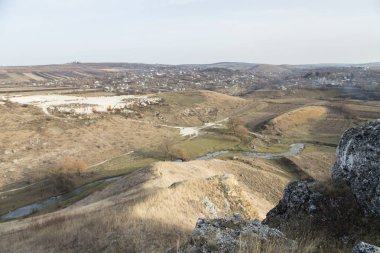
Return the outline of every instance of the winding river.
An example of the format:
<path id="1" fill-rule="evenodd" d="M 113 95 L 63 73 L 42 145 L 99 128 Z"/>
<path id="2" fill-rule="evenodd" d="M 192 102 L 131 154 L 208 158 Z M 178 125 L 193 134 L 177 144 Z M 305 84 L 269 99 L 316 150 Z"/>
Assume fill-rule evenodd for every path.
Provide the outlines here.
<path id="1" fill-rule="evenodd" d="M 196 160 L 208 160 L 216 157 L 223 154 L 232 153 L 239 153 L 245 156 L 253 158 L 272 159 L 276 159 L 276 158 L 293 156 L 299 154 L 304 148 L 304 144 L 300 143 L 294 143 L 296 144 L 291 144 L 290 147 L 289 151 L 281 153 L 260 153 L 256 152 L 238 151 L 222 150 L 206 154 L 206 155 L 196 158 Z"/>
<path id="2" fill-rule="evenodd" d="M 49 198 L 48 200 L 38 201 L 33 203 L 16 209 L 0 216 L 0 221 L 6 221 L 14 219 L 23 218 L 33 214 L 37 212 L 48 208 L 58 204 L 64 201 L 72 198 L 82 193 L 96 184 L 106 182 L 110 182 L 115 181 L 121 178 L 122 176 L 113 177 L 97 180 L 77 188 L 71 192 Z M 276 158 L 293 156 L 299 154 L 304 148 L 304 144 L 300 143 L 296 143 L 290 145 L 289 151 L 281 153 L 263 153 L 242 151 L 220 150 L 221 151 L 212 152 L 200 157 L 199 157 L 194 160 L 208 160 L 216 157 L 223 154 L 232 153 L 239 153 L 245 156 L 254 158 L 271 159 L 276 159 Z M 175 162 L 182 162 L 180 159 Z"/>
<path id="3" fill-rule="evenodd" d="M 99 183 L 116 181 L 123 176 L 115 176 L 117 177 L 112 177 L 104 179 L 94 181 L 90 183 L 83 185 L 68 193 L 52 197 L 46 200 L 34 202 L 34 203 L 21 207 L 0 216 L 0 221 L 6 221 L 14 219 L 21 218 L 28 216 L 34 213 L 50 207 L 58 204 L 64 201 L 74 197 L 80 194 L 94 185 Z"/>

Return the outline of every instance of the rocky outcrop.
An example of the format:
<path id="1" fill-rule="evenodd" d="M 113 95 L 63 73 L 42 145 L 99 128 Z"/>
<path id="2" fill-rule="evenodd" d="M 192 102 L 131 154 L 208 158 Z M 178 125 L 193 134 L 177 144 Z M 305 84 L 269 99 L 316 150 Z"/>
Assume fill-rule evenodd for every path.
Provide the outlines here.
<path id="1" fill-rule="evenodd" d="M 291 183 L 286 187 L 283 197 L 277 206 L 268 213 L 264 223 L 275 227 L 286 226 L 297 221 L 304 217 L 306 217 L 313 222 L 324 222 L 323 226 L 333 228 L 337 225 L 344 224 L 351 224 L 350 219 L 356 219 L 361 218 L 363 210 L 365 214 L 373 214 L 380 217 L 380 120 L 359 127 L 347 130 L 343 135 L 337 150 L 337 159 L 332 169 L 332 182 L 324 183 L 308 181 L 300 181 Z M 294 226 L 298 224 L 291 224 Z"/>
<path id="2" fill-rule="evenodd" d="M 380 248 L 373 245 L 362 242 L 361 242 L 355 246 L 352 251 L 352 253 L 380 253 Z"/>
<path id="3" fill-rule="evenodd" d="M 238 214 L 234 214 L 233 218 L 203 219 L 198 219 L 196 226 L 187 244 L 183 246 L 180 252 L 200 252 L 204 253 L 213 252 L 217 252 L 230 253 L 237 252 L 243 248 L 249 251 L 246 252 L 253 252 L 252 249 L 268 248 L 281 250 L 281 252 L 291 252 L 295 250 L 297 246 L 295 242 L 286 238 L 279 230 L 270 228 L 267 226 L 262 224 L 257 220 L 245 220 Z"/>
<path id="4" fill-rule="evenodd" d="M 332 169 L 332 178 L 335 180 L 343 180 L 348 184 L 357 201 L 367 215 L 374 215 L 380 218 L 380 120 L 376 121 L 357 128 L 351 128 L 344 133 L 340 141 L 337 151 L 337 159 Z"/>
<path id="5" fill-rule="evenodd" d="M 314 181 L 298 181 L 290 183 L 285 189 L 283 197 L 275 208 L 268 213 L 263 223 L 279 229 L 289 228 L 297 230 L 309 225 L 317 229 L 320 228 L 331 230 L 338 234 L 343 234 L 354 218 L 358 216 L 360 211 L 353 196 L 350 192 L 348 188 L 340 184 L 319 183 Z"/>
<path id="6" fill-rule="evenodd" d="M 315 184 L 315 182 L 309 181 L 297 181 L 291 183 L 285 188 L 283 197 L 280 201 L 276 207 L 269 211 L 265 220 L 264 219 L 264 223 L 275 223 L 276 228 L 282 224 L 286 225 L 285 221 L 301 216 L 305 214 L 310 214 L 315 213 L 317 207 L 317 203 L 319 203 L 322 196 L 320 193 L 312 191 Z"/>
<path id="7" fill-rule="evenodd" d="M 376 234 L 380 227 L 380 122 L 379 120 L 360 127 L 349 129 L 343 135 L 337 150 L 337 159 L 332 169 L 332 180 L 328 182 L 300 181 L 290 183 L 285 189 L 283 197 L 275 208 L 270 211 L 263 223 L 281 230 L 285 228 L 295 232 L 292 236 L 297 237 L 301 235 L 303 230 L 312 230 L 313 233 L 328 234 L 331 239 L 347 245 L 352 244 L 366 234 L 371 235 Z"/>
<path id="8" fill-rule="evenodd" d="M 188 108 L 181 112 L 181 115 L 184 116 L 189 117 L 191 116 L 216 117 L 218 113 L 218 109 L 214 107 L 207 107 L 205 108 Z"/>
<path id="9" fill-rule="evenodd" d="M 277 229 L 284 231 L 292 231 L 286 236 L 305 239 L 305 231 L 323 238 L 326 251 L 342 247 L 346 249 L 351 246 L 366 235 L 370 235 L 373 244 L 380 240 L 375 236 L 380 230 L 380 176 L 380 121 L 378 120 L 364 126 L 347 130 L 344 134 L 337 150 L 337 159 L 332 171 L 332 180 L 327 182 L 319 182 L 308 180 L 292 182 L 285 188 L 283 197 L 275 208 L 268 213 L 266 218 L 261 224 L 258 220 L 252 221 L 247 221 L 238 216 L 209 220 L 199 219 L 189 242 L 185 247 L 185 252 L 235 252 L 246 244 L 248 248 L 248 252 L 252 252 L 258 245 L 282 245 L 275 252 L 286 252 L 295 247 L 295 242 L 288 239 Z M 379 248 L 370 244 L 360 243 L 354 247 L 353 253 L 374 253 L 379 252 Z M 244 240 L 247 235 L 254 240 Z"/>

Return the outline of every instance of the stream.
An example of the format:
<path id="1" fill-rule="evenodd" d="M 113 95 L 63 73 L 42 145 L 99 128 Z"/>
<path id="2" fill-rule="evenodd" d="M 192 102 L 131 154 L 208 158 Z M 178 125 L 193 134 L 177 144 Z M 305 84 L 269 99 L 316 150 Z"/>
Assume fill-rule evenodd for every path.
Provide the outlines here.
<path id="1" fill-rule="evenodd" d="M 117 177 L 112 177 L 104 179 L 97 180 L 87 184 L 83 185 L 68 193 L 67 193 L 52 197 L 46 200 L 34 202 L 34 203 L 21 207 L 0 216 L 0 221 L 6 221 L 14 219 L 21 218 L 25 217 L 42 210 L 58 204 L 63 201 L 67 200 L 76 196 L 80 194 L 94 185 L 99 183 L 116 181 L 123 176 L 115 176 Z"/>
<path id="2" fill-rule="evenodd" d="M 280 153 L 260 153 L 256 152 L 238 151 L 222 150 L 206 154 L 206 155 L 196 158 L 196 160 L 208 160 L 216 157 L 223 154 L 232 153 L 239 153 L 245 156 L 253 158 L 272 159 L 276 159 L 276 158 L 292 156 L 299 154 L 304 148 L 304 144 L 300 143 L 290 144 L 290 150 L 286 152 Z"/>
<path id="3" fill-rule="evenodd" d="M 33 203 L 16 209 L 0 216 L 0 221 L 6 221 L 14 219 L 23 218 L 33 214 L 44 209 L 51 207 L 76 196 L 82 193 L 94 185 L 99 183 L 116 181 L 123 176 L 116 176 L 113 177 L 97 180 L 79 187 L 72 191 L 64 194 L 52 197 L 46 200 L 38 201 Z M 216 157 L 223 154 L 230 153 L 239 153 L 245 156 L 254 158 L 273 159 L 284 157 L 293 156 L 299 154 L 304 148 L 304 144 L 300 143 L 296 143 L 290 145 L 289 151 L 281 153 L 263 153 L 242 151 L 224 150 L 217 151 L 209 153 L 203 156 L 197 158 L 194 160 L 208 160 Z M 177 160 L 174 162 L 182 162 L 182 160 Z"/>

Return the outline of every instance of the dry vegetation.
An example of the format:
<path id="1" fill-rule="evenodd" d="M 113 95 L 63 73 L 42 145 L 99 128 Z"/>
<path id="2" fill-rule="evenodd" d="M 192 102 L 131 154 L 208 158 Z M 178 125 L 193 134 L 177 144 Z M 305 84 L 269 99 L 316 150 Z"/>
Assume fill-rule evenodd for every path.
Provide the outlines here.
<path id="1" fill-rule="evenodd" d="M 86 163 L 82 160 L 69 156 L 65 156 L 64 158 L 58 161 L 55 167 L 49 172 L 51 180 L 53 181 L 57 189 L 61 191 L 68 192 L 74 189 L 75 185 L 75 179 L 83 175 L 88 167 Z"/>
<path id="2" fill-rule="evenodd" d="M 282 196 L 285 185 L 303 175 L 319 180 L 325 179 L 334 158 L 334 147 L 345 128 L 374 117 L 379 117 L 378 103 L 368 104 L 351 103 L 343 106 L 309 97 L 268 99 L 259 94 L 252 100 L 233 97 L 208 91 L 195 92 L 167 93 L 159 94 L 164 100 L 164 104 L 139 111 L 139 117 L 127 118 L 118 115 L 98 113 L 95 119 L 62 120 L 46 116 L 38 108 L 10 103 L 0 104 L 0 140 L 0 165 L 3 170 L 0 180 L 0 188 L 7 190 L 18 186 L 20 182 L 39 180 L 48 174 L 54 176 L 56 184 L 62 192 L 70 190 L 87 174 L 97 173 L 109 176 L 134 171 L 122 179 L 68 207 L 53 213 L 0 224 L 0 252 L 137 252 L 159 252 L 175 246 L 186 240 L 198 217 L 228 216 L 237 211 L 247 218 L 263 218 Z M 236 147 L 241 142 L 248 142 L 248 130 L 257 131 L 262 124 L 267 128 L 260 133 L 266 135 L 264 139 L 254 138 L 265 152 L 277 152 L 294 142 L 306 142 L 306 149 L 299 156 L 288 158 L 297 171 L 281 161 L 272 161 L 239 157 L 237 161 L 225 161 L 217 160 L 180 163 L 159 162 L 150 168 L 146 166 L 157 160 L 189 160 L 208 152 Z M 195 139 L 181 138 L 178 130 L 161 125 L 200 126 L 207 122 L 219 120 L 230 116 L 227 130 L 203 133 Z M 276 245 L 261 245 L 251 243 L 254 238 L 246 238 L 247 242 L 242 241 L 242 252 L 254 252 L 259 248 L 278 253 Z M 318 237 L 306 235 L 300 239 L 304 252 L 312 252 L 319 243 Z M 109 163 L 94 167 L 90 166 L 133 150 L 141 156 L 136 160 L 114 158 Z M 196 114 L 210 108 L 217 108 L 217 114 Z M 258 245 L 253 249 L 243 245 Z M 56 157 L 65 157 L 56 163 Z"/>
<path id="3" fill-rule="evenodd" d="M 160 162 L 150 169 L 145 169 L 132 174 L 66 209 L 53 213 L 26 219 L 20 222 L 11 222 L 4 224 L 0 224 L 0 251 L 17 252 L 47 252 L 52 251 L 75 252 L 92 252 L 101 249 L 105 252 L 134 252 L 143 250 L 147 252 L 161 252 L 169 247 L 175 247 L 178 242 L 184 242 L 193 228 L 198 217 L 229 216 L 234 212 L 240 212 L 246 218 L 262 218 L 269 209 L 278 201 L 282 194 L 282 189 L 292 177 L 281 171 L 281 168 L 265 161 L 253 161 L 254 167 L 240 162 L 213 160 L 211 161 L 196 161 L 185 163 L 178 163 Z"/>
<path id="4" fill-rule="evenodd" d="M 319 146 L 309 152 L 309 148 L 307 145 L 306 150 L 307 151 L 302 154 L 289 158 L 292 161 L 300 168 L 312 178 L 319 181 L 324 181 L 330 178 L 330 170 L 332 166 L 335 161 L 335 149 L 331 148 L 323 150 L 318 150 Z"/>
<path id="5" fill-rule="evenodd" d="M 59 119 L 45 115 L 41 110 L 33 106 L 23 106 L 19 104 L 8 102 L 0 105 L 0 121 L 4 123 L 0 127 L 0 139 L 1 165 L 4 174 L 0 177 L 0 188 L 13 184 L 27 181 L 40 180 L 40 176 L 55 166 L 56 157 L 63 156 L 77 156 L 84 160 L 91 165 L 133 150 L 150 149 L 158 146 L 166 140 L 177 142 L 180 138 L 178 129 L 159 126 L 159 124 L 187 126 L 185 125 L 198 126 L 203 125 L 206 119 L 204 116 L 183 116 L 180 111 L 193 107 L 206 108 L 217 107 L 219 110 L 215 119 L 221 119 L 233 113 L 235 109 L 250 102 L 243 99 L 231 97 L 226 95 L 205 91 L 174 94 L 170 93 L 160 94 L 165 100 L 165 105 L 145 109 L 138 113 L 143 118 L 126 118 L 119 115 L 99 115 L 92 119 L 81 119 L 73 120 Z M 164 120 L 159 119 L 154 115 L 158 111 Z M 187 156 L 181 150 L 179 156 Z"/>
<path id="6" fill-rule="evenodd" d="M 244 143 L 248 142 L 249 136 L 249 130 L 246 128 L 244 123 L 243 120 L 237 117 L 232 117 L 228 119 L 227 125 L 228 129 L 232 132 L 231 133 L 237 137 Z"/>
<path id="7" fill-rule="evenodd" d="M 163 161 L 164 160 L 168 160 L 172 161 L 178 159 L 185 161 L 189 160 L 189 156 L 187 152 L 184 148 L 179 147 L 167 140 L 164 140 L 162 144 L 160 145 L 159 149 L 162 154 Z"/>
<path id="8" fill-rule="evenodd" d="M 165 105 L 155 109 L 162 114 L 164 119 L 174 125 L 185 126 L 191 126 L 202 125 L 207 122 L 219 120 L 235 114 L 235 112 L 241 108 L 252 104 L 252 101 L 246 100 L 241 98 L 229 96 L 224 94 L 208 91 L 191 91 L 187 92 L 167 93 L 158 94 L 164 101 Z M 216 115 L 210 114 L 203 111 L 209 109 L 217 109 Z M 144 115 L 154 116 L 155 111 L 146 111 Z M 188 114 L 184 113 L 190 109 L 196 112 Z M 157 122 L 162 122 L 162 120 Z"/>
<path id="9" fill-rule="evenodd" d="M 317 121 L 322 120 L 327 116 L 328 110 L 326 107 L 318 106 L 307 106 L 309 107 L 304 107 L 300 109 L 297 109 L 279 116 L 273 119 L 267 124 L 267 128 L 269 132 L 273 134 L 292 135 L 294 136 L 305 135 L 304 132 L 308 131 L 312 124 Z"/>
<path id="10" fill-rule="evenodd" d="M 85 162 L 85 161 L 72 157 L 68 156 L 65 156 L 64 158 L 57 162 L 57 170 L 60 172 L 67 174 L 76 174 L 80 176 L 81 175 L 85 172 L 88 166 L 87 165 Z"/>
<path id="11" fill-rule="evenodd" d="M 141 119 L 123 117 L 119 115 L 109 114 L 97 114 L 94 118 L 70 119 L 51 117 L 44 114 L 39 108 L 7 102 L 0 104 L 0 117 L 3 123 L 0 128 L 0 138 L 5 141 L 0 144 L 0 164 L 2 171 L 0 178 L 0 191 L 6 191 L 21 187 L 28 187 L 24 190 L 5 194 L 0 198 L 1 214 L 27 204 L 50 197 L 100 178 L 129 173 L 133 170 L 143 168 L 158 159 L 169 160 L 178 158 L 186 160 L 213 150 L 221 146 L 235 145 L 236 140 L 231 141 L 217 138 L 207 142 L 206 149 L 199 154 L 193 154 L 192 145 L 198 141 L 185 143 L 192 144 L 187 146 L 177 145 L 182 139 L 178 129 L 160 126 L 159 124 L 175 125 L 179 123 L 188 124 L 203 124 L 203 116 L 193 116 L 187 117 L 180 115 L 175 108 L 186 109 L 184 108 L 218 106 L 219 110 L 217 118 L 224 118 L 238 106 L 248 101 L 211 92 L 186 92 L 174 96 L 170 93 L 161 94 L 166 100 L 166 104 L 140 111 Z M 73 156 L 79 157 L 88 164 L 88 173 L 82 176 L 57 172 L 56 157 Z M 166 141 L 175 145 L 171 145 L 168 155 L 160 155 L 162 143 Z M 132 160 L 117 158 L 132 151 L 142 155 Z M 155 117 L 155 110 L 159 110 L 161 115 L 165 118 L 165 122 Z M 109 160 L 106 164 L 97 165 Z M 176 117 L 171 119 L 172 114 Z"/>

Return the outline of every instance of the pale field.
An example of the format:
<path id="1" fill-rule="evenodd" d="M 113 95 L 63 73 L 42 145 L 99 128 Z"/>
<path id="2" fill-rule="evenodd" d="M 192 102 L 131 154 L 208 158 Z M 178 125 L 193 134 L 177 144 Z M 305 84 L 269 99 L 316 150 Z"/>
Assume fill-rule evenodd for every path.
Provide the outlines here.
<path id="1" fill-rule="evenodd" d="M 159 99 L 152 96 L 137 96 L 133 95 L 113 96 L 86 97 L 65 95 L 57 95 L 49 94 L 51 95 L 47 95 L 11 96 L 6 98 L 10 101 L 21 104 L 33 105 L 42 109 L 45 114 L 50 115 L 49 110 L 56 110 L 60 112 L 68 112 L 72 111 L 79 114 L 92 114 L 96 112 L 106 112 L 110 109 L 111 110 L 128 108 L 132 107 L 135 101 L 146 104 L 147 105 L 151 103 L 158 103 Z"/>
<path id="2" fill-rule="evenodd" d="M 32 73 L 24 73 L 22 74 L 30 78 L 31 79 L 38 81 L 40 81 L 44 80 L 44 78 L 36 75 Z"/>
<path id="3" fill-rule="evenodd" d="M 8 77 L 8 78 L 3 81 L 7 81 L 12 80 L 14 82 L 25 82 L 29 81 L 30 78 L 27 76 L 23 75 L 23 73 L 15 73 L 9 72 L 7 73 Z"/>

